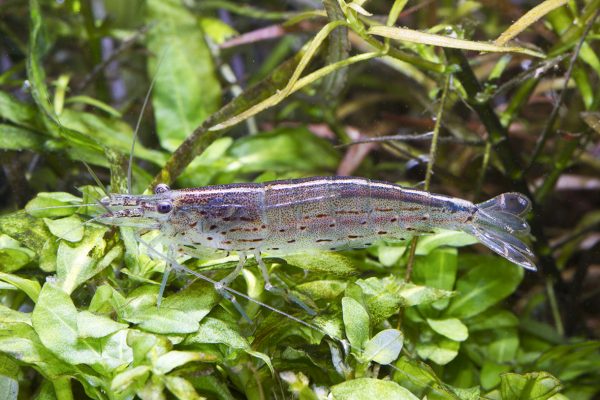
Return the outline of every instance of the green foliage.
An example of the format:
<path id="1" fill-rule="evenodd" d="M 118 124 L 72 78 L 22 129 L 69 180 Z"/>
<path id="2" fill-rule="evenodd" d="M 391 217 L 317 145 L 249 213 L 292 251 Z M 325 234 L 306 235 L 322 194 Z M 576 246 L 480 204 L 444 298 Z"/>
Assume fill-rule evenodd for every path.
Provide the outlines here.
<path id="1" fill-rule="evenodd" d="M 597 54 L 599 0 L 579 2 L 547 0 L 530 12 L 514 4 L 508 13 L 485 2 L 436 2 L 421 8 L 407 1 L 324 1 L 326 11 L 310 9 L 300 3 L 201 1 L 34 0 L 0 3 L 2 41 L 0 81 L 0 146 L 3 167 L 0 221 L 0 399 L 238 399 L 295 398 L 306 399 L 592 399 L 600 392 L 600 342 L 584 304 L 598 295 L 583 284 L 598 245 L 585 240 L 598 230 L 598 210 L 589 198 L 578 198 L 578 207 L 556 208 L 560 178 L 597 173 L 600 166 L 587 143 L 597 142 L 600 63 Z M 128 161 L 138 113 L 141 117 L 133 157 L 133 192 L 142 193 L 153 180 L 184 187 L 347 173 L 378 179 L 420 181 L 413 167 L 429 157 L 426 187 L 481 202 L 483 192 L 522 191 L 535 200 L 531 225 L 541 273 L 530 274 L 500 257 L 473 251 L 474 238 L 464 233 L 438 231 L 415 242 L 376 243 L 368 249 L 338 253 L 309 251 L 280 258 L 265 256 L 273 280 L 316 310 L 314 317 L 265 290 L 262 276 L 253 259 L 231 286 L 249 322 L 205 280 L 172 272 L 161 307 L 156 307 L 160 281 L 168 263 L 152 249 L 162 246 L 157 232 L 100 225 L 90 219 L 106 211 L 98 204 L 105 190 L 92 185 L 87 163 L 113 193 L 126 190 Z M 200 251 L 176 260 L 216 281 L 236 266 L 235 256 L 213 259 Z M 400 141 L 344 147 L 354 140 L 422 128 L 435 130 L 434 142 Z M 541 99 L 551 104 L 540 112 L 531 105 Z M 151 113 L 142 108 L 149 87 Z M 562 95 L 554 104 L 548 100 L 558 88 Z M 560 67 L 570 76 L 551 75 Z"/>

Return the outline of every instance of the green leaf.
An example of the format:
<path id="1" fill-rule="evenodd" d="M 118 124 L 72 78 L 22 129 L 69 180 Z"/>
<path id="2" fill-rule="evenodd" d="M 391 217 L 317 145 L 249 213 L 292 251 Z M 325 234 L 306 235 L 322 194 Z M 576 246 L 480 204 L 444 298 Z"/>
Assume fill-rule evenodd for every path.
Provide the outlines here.
<path id="1" fill-rule="evenodd" d="M 192 320 L 188 317 L 187 313 L 179 310 L 162 307 L 158 308 L 155 306 L 144 306 L 136 310 L 135 314 L 122 317 L 132 323 L 138 324 L 140 328 L 146 331 L 161 334 L 182 334 L 193 333 L 197 331 L 199 326 L 197 321 Z"/>
<path id="2" fill-rule="evenodd" d="M 538 52 L 521 47 L 509 46 L 501 46 L 485 42 L 479 42 L 460 39 L 423 32 L 404 28 L 383 26 L 374 26 L 369 29 L 367 33 L 402 41 L 451 48 L 466 50 L 488 52 L 508 52 L 521 53 L 542 58 L 545 56 Z"/>
<path id="3" fill-rule="evenodd" d="M 466 318 L 474 316 L 484 311 L 508 296 L 513 293 L 523 278 L 523 269 L 506 260 L 496 257 L 485 257 L 488 261 L 468 271 L 466 275 L 460 278 L 457 283 L 456 289 L 459 294 L 453 298 L 448 308 L 445 313 L 445 316 L 451 316 L 459 318 Z"/>
<path id="4" fill-rule="evenodd" d="M 46 218 L 43 219 L 52 234 L 57 237 L 71 242 L 78 242 L 83 238 L 84 228 L 81 220 L 76 216 L 71 216 L 54 220 Z"/>
<path id="5" fill-rule="evenodd" d="M 95 364 L 102 361 L 102 355 L 99 346 L 92 345 L 89 341 L 80 340 L 77 327 L 77 311 L 68 294 L 52 284 L 46 283 L 43 287 L 33 312 L 32 317 L 33 326 L 43 344 L 57 356 L 72 364 Z"/>
<path id="6" fill-rule="evenodd" d="M 425 236 L 419 239 L 415 255 L 427 255 L 432 251 L 442 246 L 461 247 L 478 243 L 478 240 L 473 236 L 463 232 L 443 230 L 435 234 L 436 235 Z"/>
<path id="7" fill-rule="evenodd" d="M 187 380 L 181 377 L 177 376 L 166 376 L 165 379 L 165 384 L 169 391 L 175 395 L 177 399 L 184 400 L 201 400 L 205 398 L 198 395 L 193 385 Z"/>
<path id="8" fill-rule="evenodd" d="M 117 392 L 122 392 L 129 388 L 132 384 L 144 383 L 148 376 L 150 371 L 150 367 L 145 365 L 141 365 L 124 371 L 115 376 L 112 381 L 110 387 L 112 391 Z"/>
<path id="9" fill-rule="evenodd" d="M 189 320 L 199 322 L 221 301 L 221 297 L 214 289 L 213 285 L 207 282 L 201 281 L 197 281 L 178 292 L 164 299 L 160 307 L 169 308 L 185 312 Z"/>
<path id="10" fill-rule="evenodd" d="M 340 253 L 328 252 L 318 252 L 314 251 L 301 254 L 285 256 L 285 260 L 290 264 L 302 269 L 315 272 L 321 272 L 338 276 L 347 276 L 355 274 L 357 271 L 357 267 L 352 259 Z"/>
<path id="11" fill-rule="evenodd" d="M 481 386 L 486 390 L 490 390 L 494 388 L 500 384 L 502 374 L 510 371 L 512 366 L 487 361 L 482 364 L 480 375 Z"/>
<path id="12" fill-rule="evenodd" d="M 198 352 L 188 351 L 171 351 L 158 357 L 153 366 L 155 373 L 162 374 L 166 374 L 174 369 L 193 361 L 209 362 L 213 362 L 217 360 L 215 355 Z"/>
<path id="13" fill-rule="evenodd" d="M 0 90 L 0 118 L 26 128 L 36 128 L 38 124 L 36 120 L 36 109 L 27 103 L 22 103 L 6 92 Z"/>
<path id="14" fill-rule="evenodd" d="M 196 333 L 186 339 L 185 344 L 202 343 L 219 343 L 226 344 L 229 348 L 236 349 L 250 349 L 250 346 L 247 340 L 239 334 L 237 330 L 228 325 L 224 322 L 215 318 L 206 318 L 201 323 Z"/>
<path id="15" fill-rule="evenodd" d="M 455 318 L 441 319 L 432 319 L 428 318 L 427 321 L 428 325 L 436 332 L 443 336 L 455 341 L 461 342 L 466 340 L 469 336 L 468 329 L 460 320 Z"/>
<path id="16" fill-rule="evenodd" d="M 350 297 L 343 297 L 342 301 L 343 319 L 345 328 L 346 336 L 354 348 L 358 349 L 362 349 L 369 336 L 369 315 L 362 305 L 354 299 Z"/>
<path id="17" fill-rule="evenodd" d="M 423 359 L 428 359 L 439 365 L 445 365 L 452 361 L 457 356 L 460 345 L 457 341 L 437 337 L 435 341 L 429 342 L 418 342 L 416 345 L 417 354 Z"/>
<path id="18" fill-rule="evenodd" d="M 514 360 L 519 349 L 519 337 L 516 328 L 509 328 L 507 329 L 503 329 L 493 330 L 494 338 L 488 346 L 488 353 L 491 360 L 499 363 L 506 362 L 510 362 Z"/>
<path id="19" fill-rule="evenodd" d="M 7 235 L 1 234 L 0 232 L 0 270 L 7 272 L 12 272 L 17 270 L 29 263 L 36 255 L 33 251 L 23 246 L 16 240 Z"/>
<path id="20" fill-rule="evenodd" d="M 353 400 L 376 399 L 414 400 L 419 400 L 411 392 L 392 381 L 386 381 L 370 378 L 362 378 L 358 379 L 350 380 L 331 387 L 331 392 L 335 400 Z"/>
<path id="21" fill-rule="evenodd" d="M 0 149 L 5 150 L 42 150 L 44 139 L 41 135 L 26 129 L 4 124 L 0 124 Z"/>
<path id="22" fill-rule="evenodd" d="M 389 364 L 398 358 L 403 345 L 403 337 L 402 332 L 396 329 L 386 329 L 379 332 L 365 344 L 364 350 L 362 358 L 368 361 L 373 361 L 382 364 Z"/>
<path id="23" fill-rule="evenodd" d="M 17 400 L 18 395 L 19 391 L 19 384 L 16 378 L 11 377 L 0 374 L 0 400 Z"/>
<path id="24" fill-rule="evenodd" d="M 36 197 L 27 203 L 25 210 L 29 214 L 35 217 L 59 217 L 68 216 L 74 214 L 77 209 L 76 206 L 82 204 L 82 199 L 65 192 L 41 192 L 36 195 Z"/>
<path id="25" fill-rule="evenodd" d="M 146 3 L 146 21 L 151 27 L 148 34 L 148 48 L 156 57 L 148 57 L 148 70 L 151 75 L 156 74 L 156 80 L 152 95 L 152 101 L 159 139 L 162 147 L 170 151 L 175 150 L 183 140 L 199 126 L 205 118 L 218 108 L 220 100 L 220 88 L 215 73 L 212 57 L 204 38 L 204 34 L 196 18 L 182 2 L 174 0 L 151 0 Z"/>
<path id="26" fill-rule="evenodd" d="M 22 291 L 36 303 L 41 289 L 39 282 L 35 280 L 26 279 L 16 275 L 0 272 L 0 280 L 9 283 Z"/>
<path id="27" fill-rule="evenodd" d="M 507 373 L 501 376 L 501 384 L 500 388 L 503 400 L 519 400 L 523 399 L 540 400 L 545 400 L 550 398 L 561 390 L 562 387 L 559 380 L 547 372 L 534 372 L 521 375 L 513 373 Z"/>
<path id="28" fill-rule="evenodd" d="M 122 329 L 126 329 L 128 325 L 116 322 L 109 318 L 94 314 L 88 311 L 83 311 L 77 314 L 77 325 L 79 338 L 101 338 L 112 334 Z"/>
<path id="29" fill-rule="evenodd" d="M 62 288 L 68 293 L 72 293 L 80 285 L 100 272 L 109 265 L 117 257 L 121 254 L 122 250 L 121 246 L 115 246 L 104 254 L 98 252 L 105 251 L 106 243 L 103 238 L 106 228 L 88 227 L 85 231 L 85 237 L 73 248 L 65 242 L 60 242 L 57 253 L 57 275 Z M 96 249 L 100 251 L 92 251 Z"/>
<path id="30" fill-rule="evenodd" d="M 457 268 L 458 262 L 456 249 L 436 249 L 429 252 L 427 256 L 423 257 L 416 257 L 413 272 L 413 282 L 422 285 L 439 289 L 452 290 L 456 279 Z M 425 238 L 419 240 L 420 245 Z"/>

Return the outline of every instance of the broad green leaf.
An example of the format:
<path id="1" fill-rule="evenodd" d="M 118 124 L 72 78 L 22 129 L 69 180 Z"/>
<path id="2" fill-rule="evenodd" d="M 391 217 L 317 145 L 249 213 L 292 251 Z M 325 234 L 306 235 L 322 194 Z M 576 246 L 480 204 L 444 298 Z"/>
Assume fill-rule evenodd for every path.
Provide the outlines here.
<path id="1" fill-rule="evenodd" d="M 494 363 L 494 362 L 487 361 L 483 363 L 481 368 L 480 379 L 482 388 L 486 390 L 490 390 L 494 388 L 500 384 L 502 374 L 510 371 L 511 367 L 510 365 Z"/>
<path id="2" fill-rule="evenodd" d="M 148 58 L 148 69 L 151 76 L 157 75 L 152 95 L 152 101 L 159 139 L 163 148 L 173 152 L 183 140 L 197 128 L 208 115 L 217 110 L 220 100 L 220 89 L 211 54 L 205 40 L 203 32 L 196 18 L 181 1 L 173 0 L 149 0 L 146 5 L 146 21 L 150 27 L 148 35 L 148 49 L 156 56 Z"/>
<path id="3" fill-rule="evenodd" d="M 301 254 L 285 256 L 285 260 L 290 264 L 302 269 L 315 272 L 321 272 L 331 274 L 338 276 L 347 276 L 355 274 L 357 271 L 357 267 L 352 259 L 340 253 L 328 252 L 310 252 Z"/>
<path id="4" fill-rule="evenodd" d="M 370 378 L 362 378 L 347 381 L 331 387 L 331 392 L 335 400 L 353 400 L 376 399 L 414 400 L 419 400 L 411 392 L 392 381 L 387 381 Z"/>
<path id="5" fill-rule="evenodd" d="M 443 230 L 433 235 L 420 238 L 417 245 L 416 255 L 427 255 L 432 251 L 442 246 L 461 247 L 477 243 L 479 241 L 473 236 L 463 232 Z"/>
<path id="6" fill-rule="evenodd" d="M 53 219 L 44 218 L 45 223 L 52 234 L 61 239 L 71 242 L 78 242 L 83 238 L 84 228 L 81 220 L 75 215 L 70 216 L 53 220 Z"/>
<path id="7" fill-rule="evenodd" d="M 138 309 L 134 315 L 124 317 L 127 321 L 138 324 L 140 328 L 146 331 L 161 334 L 180 334 L 193 333 L 197 331 L 199 326 L 198 322 L 188 316 L 186 312 L 181 311 L 164 307 L 157 308 L 156 306 L 145 306 Z"/>
<path id="8" fill-rule="evenodd" d="M 112 391 L 117 392 L 122 392 L 129 388 L 132 385 L 141 382 L 143 383 L 147 378 L 150 372 L 150 367 L 145 365 L 141 365 L 124 371 L 115 376 L 112 381 L 110 387 Z"/>
<path id="9" fill-rule="evenodd" d="M 418 356 L 425 360 L 429 359 L 439 365 L 445 365 L 452 361 L 457 356 L 460 345 L 458 342 L 444 338 L 439 338 L 434 341 L 428 342 L 418 342 L 416 345 L 416 349 Z"/>
<path id="10" fill-rule="evenodd" d="M 455 318 L 441 319 L 432 319 L 428 318 L 427 321 L 428 325 L 436 332 L 443 336 L 455 341 L 461 342 L 466 340 L 469 336 L 468 329 L 460 320 Z"/>
<path id="11" fill-rule="evenodd" d="M 396 368 L 393 371 L 393 380 L 405 388 L 409 390 L 419 398 L 424 398 L 427 394 L 427 398 L 438 399 L 456 400 L 456 396 L 449 392 L 448 385 L 444 384 L 429 365 L 417 359 L 413 359 L 403 356 L 394 364 Z"/>
<path id="12" fill-rule="evenodd" d="M 500 388 L 503 400 L 519 400 L 523 399 L 540 400 L 545 400 L 550 398 L 561 390 L 562 387 L 559 380 L 547 372 L 533 372 L 521 375 L 513 373 L 507 373 L 501 376 L 501 384 Z"/>
<path id="13" fill-rule="evenodd" d="M 468 323 L 469 331 L 472 332 L 486 330 L 494 330 L 504 328 L 513 328 L 519 326 L 519 319 L 511 312 L 507 310 L 497 309 L 489 309 L 469 319 Z"/>
<path id="14" fill-rule="evenodd" d="M 116 322 L 109 318 L 94 314 L 88 311 L 82 311 L 77 314 L 77 324 L 79 337 L 84 338 L 101 338 L 112 334 L 122 329 L 126 329 L 128 325 Z"/>
<path id="15" fill-rule="evenodd" d="M 77 245 L 73 247 L 65 242 L 59 244 L 57 255 L 57 275 L 62 288 L 68 293 L 72 293 L 80 285 L 100 272 L 109 265 L 117 257 L 121 254 L 122 249 L 118 244 L 103 255 L 98 253 L 105 250 L 106 243 L 103 238 L 106 228 L 93 228 L 89 227 L 85 231 L 85 236 Z M 92 251 L 95 249 L 99 251 Z"/>
<path id="16" fill-rule="evenodd" d="M 39 255 L 48 241 L 54 238 L 50 233 L 42 220 L 33 217 L 27 214 L 19 212 L 0 216 L 0 231 L 5 234 L 18 241 L 21 245 L 30 249 Z"/>
<path id="17" fill-rule="evenodd" d="M 22 291 L 36 303 L 41 289 L 40 285 L 38 281 L 34 280 L 27 279 L 16 275 L 0 272 L 0 280 L 9 283 Z"/>
<path id="18" fill-rule="evenodd" d="M 44 139 L 42 136 L 29 130 L 5 124 L 0 124 L 0 150 L 42 150 Z"/>
<path id="19" fill-rule="evenodd" d="M 501 46 L 486 42 L 479 42 L 460 39 L 428 33 L 404 28 L 383 26 L 373 26 L 366 32 L 373 35 L 381 36 L 396 40 L 421 44 L 475 51 L 488 52 L 498 52 L 502 53 L 507 52 L 527 54 L 531 56 L 544 58 L 543 54 L 526 48 L 513 46 Z"/>
<path id="20" fill-rule="evenodd" d="M 6 376 L 0 373 L 0 400 L 16 400 L 19 392 L 19 384 L 17 379 L 13 377 Z"/>
<path id="21" fill-rule="evenodd" d="M 43 287 L 33 312 L 32 317 L 33 326 L 43 344 L 56 355 L 71 364 L 95 364 L 102 361 L 102 356 L 100 346 L 93 345 L 85 340 L 79 340 L 77 325 L 77 311 L 69 295 L 59 288 L 47 282 Z"/>
<path id="22" fill-rule="evenodd" d="M 100 363 L 103 369 L 102 372 L 107 375 L 112 375 L 112 372 L 116 370 L 120 371 L 123 367 L 131 364 L 133 360 L 133 349 L 127 344 L 128 330 L 122 329 L 114 333 L 92 342 L 99 343 L 102 353 L 102 359 Z M 96 370 L 101 370 L 98 366 Z"/>
<path id="23" fill-rule="evenodd" d="M 295 290 L 302 292 L 312 299 L 316 300 L 319 299 L 324 299 L 333 300 L 343 293 L 346 288 L 347 284 L 345 281 L 339 280 L 317 280 L 312 282 L 301 283 L 295 286 Z"/>
<path id="24" fill-rule="evenodd" d="M 220 295 L 215 291 L 213 285 L 204 281 L 197 281 L 178 292 L 164 299 L 160 307 L 170 308 L 185 312 L 189 320 L 199 322 L 208 314 L 221 299 Z"/>
<path id="25" fill-rule="evenodd" d="M 154 373 L 162 374 L 166 374 L 172 370 L 193 361 L 212 362 L 216 361 L 217 357 L 211 354 L 207 354 L 199 352 L 187 351 L 171 351 L 158 357 L 153 366 Z"/>
<path id="26" fill-rule="evenodd" d="M 344 297 L 342 300 L 343 319 L 345 328 L 346 336 L 354 348 L 358 349 L 362 349 L 369 336 L 370 322 L 368 313 L 358 301 L 350 297 Z"/>
<path id="27" fill-rule="evenodd" d="M 451 316 L 459 318 L 466 318 L 474 316 L 484 311 L 508 296 L 513 293 L 521 281 L 523 276 L 523 269 L 506 260 L 496 257 L 485 257 L 486 262 L 468 271 L 467 274 L 459 279 L 456 285 L 457 296 L 453 298 L 448 308 L 445 313 L 445 316 Z"/>
<path id="28" fill-rule="evenodd" d="M 516 357 L 519 346 L 519 337 L 516 329 L 512 328 L 500 329 L 494 331 L 494 338 L 488 346 L 488 353 L 491 360 L 500 363 L 513 361 Z"/>
<path id="29" fill-rule="evenodd" d="M 226 344 L 229 348 L 236 349 L 249 349 L 250 347 L 248 342 L 238 331 L 219 319 L 209 317 L 204 319 L 200 324 L 199 328 L 195 334 L 187 338 L 185 342 L 187 344 L 200 343 L 219 343 Z"/>
<path id="30" fill-rule="evenodd" d="M 0 270 L 4 272 L 12 272 L 17 270 L 29 263 L 36 255 L 33 251 L 23 246 L 16 240 L 7 235 L 0 233 Z"/>
<path id="31" fill-rule="evenodd" d="M 202 400 L 206 398 L 199 396 L 194 387 L 189 381 L 181 377 L 177 376 L 165 376 L 165 384 L 169 391 L 175 395 L 177 399 L 184 400 Z"/>
<path id="32" fill-rule="evenodd" d="M 457 253 L 456 249 L 438 249 L 431 251 L 426 257 L 416 257 L 413 272 L 413 282 L 422 285 L 439 289 L 452 290 L 456 279 L 457 267 Z M 421 243 L 422 238 L 419 242 L 420 245 Z"/>
<path id="33" fill-rule="evenodd" d="M 82 199 L 65 192 L 39 192 L 35 198 L 28 202 L 25 208 L 26 212 L 35 217 L 57 217 L 68 216 L 74 214 L 78 205 L 82 204 Z"/>
<path id="34" fill-rule="evenodd" d="M 2 305 L 0 305 L 0 329 L 7 330 L 11 324 L 26 324 L 31 325 L 31 314 L 17 311 Z"/>
<path id="35" fill-rule="evenodd" d="M 386 267 L 390 267 L 396 264 L 404 254 L 407 248 L 406 246 L 401 246 L 395 245 L 385 244 L 377 247 L 377 255 L 381 263 Z"/>
<path id="36" fill-rule="evenodd" d="M 386 329 L 379 332 L 365 344 L 364 351 L 361 358 L 369 361 L 373 361 L 382 364 L 389 364 L 398 358 L 403 345 L 403 337 L 402 332 L 396 329 Z"/>

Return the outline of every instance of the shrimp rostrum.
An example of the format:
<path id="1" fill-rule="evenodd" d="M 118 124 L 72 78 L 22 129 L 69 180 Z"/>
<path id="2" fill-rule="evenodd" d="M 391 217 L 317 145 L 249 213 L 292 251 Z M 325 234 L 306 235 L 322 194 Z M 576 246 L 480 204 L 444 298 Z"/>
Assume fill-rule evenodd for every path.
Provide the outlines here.
<path id="1" fill-rule="evenodd" d="M 530 208 L 530 201 L 521 193 L 505 193 L 485 202 L 476 204 L 457 198 L 404 188 L 391 183 L 351 177 L 317 177 L 305 179 L 276 181 L 263 183 L 233 184 L 190 189 L 174 190 L 163 184 L 156 186 L 154 195 L 126 195 L 114 194 L 100 201 L 110 211 L 99 218 L 101 222 L 112 225 L 130 225 L 159 231 L 161 236 L 172 250 L 198 249 L 238 253 L 239 262 L 235 270 L 217 284 L 216 289 L 227 298 L 224 288 L 240 274 L 248 255 L 254 256 L 264 278 L 266 290 L 284 295 L 308 312 L 313 313 L 311 309 L 288 292 L 271 284 L 261 253 L 284 255 L 315 249 L 335 251 L 367 247 L 379 240 L 401 241 L 417 235 L 431 234 L 441 229 L 465 232 L 474 236 L 483 244 L 506 259 L 527 269 L 535 270 L 534 255 L 527 245 L 517 237 L 529 234 L 529 226 L 523 218 Z M 163 279 L 159 301 L 167 280 Z"/>

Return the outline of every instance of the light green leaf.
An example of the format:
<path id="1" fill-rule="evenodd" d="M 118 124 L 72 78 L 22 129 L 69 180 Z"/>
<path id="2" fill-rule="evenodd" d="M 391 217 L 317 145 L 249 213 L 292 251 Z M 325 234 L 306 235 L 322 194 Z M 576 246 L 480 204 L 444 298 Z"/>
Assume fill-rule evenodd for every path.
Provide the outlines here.
<path id="1" fill-rule="evenodd" d="M 251 349 L 246 339 L 239 334 L 237 330 L 228 325 L 224 322 L 218 319 L 209 317 L 204 319 L 201 323 L 195 334 L 187 338 L 185 342 L 186 344 L 199 343 L 219 343 L 226 344 L 229 348 L 238 349 Z"/>
<path id="2" fill-rule="evenodd" d="M 101 362 L 102 356 L 100 348 L 84 340 L 79 340 L 77 326 L 77 311 L 68 294 L 52 284 L 46 283 L 42 289 L 32 315 L 33 326 L 43 344 L 57 356 L 72 364 L 95 364 Z"/>
<path id="3" fill-rule="evenodd" d="M 379 332 L 372 338 L 366 342 L 362 358 L 369 361 L 373 361 L 382 364 L 389 364 L 398 358 L 403 345 L 404 338 L 401 331 L 394 329 L 386 329 Z"/>
<path id="4" fill-rule="evenodd" d="M 523 399 L 542 400 L 548 399 L 559 392 L 562 387 L 559 380 L 547 372 L 533 372 L 521 375 L 513 373 L 506 373 L 501 376 L 501 384 L 500 388 L 503 400 L 519 400 Z"/>
<path id="5" fill-rule="evenodd" d="M 418 242 L 416 251 L 416 255 L 427 255 L 432 251 L 442 246 L 461 247 L 478 243 L 478 240 L 473 236 L 463 232 L 443 230 L 434 235 L 421 237 Z"/>
<path id="6" fill-rule="evenodd" d="M 82 199 L 65 192 L 39 192 L 35 198 L 28 202 L 25 208 L 26 212 L 35 217 L 55 217 L 68 216 L 74 214 L 78 205 L 82 204 Z"/>
<path id="7" fill-rule="evenodd" d="M 345 328 L 346 336 L 354 348 L 362 349 L 369 336 L 370 321 L 368 313 L 360 303 L 351 297 L 343 297 L 342 301 L 343 319 Z"/>
<path id="8" fill-rule="evenodd" d="M 84 338 L 90 337 L 91 338 L 99 338 L 110 335 L 122 329 L 126 329 L 128 325 L 116 322 L 109 318 L 94 314 L 88 311 L 82 311 L 77 314 L 77 325 L 79 337 Z"/>
<path id="9" fill-rule="evenodd" d="M 0 280 L 9 283 L 22 291 L 36 303 L 41 289 L 39 282 L 35 280 L 26 279 L 16 275 L 0 272 Z"/>
<path id="10" fill-rule="evenodd" d="M 386 381 L 370 378 L 362 378 L 358 379 L 350 380 L 331 387 L 331 392 L 335 400 L 353 400 L 376 399 L 414 400 L 419 400 L 411 392 L 392 381 Z"/>
<path id="11" fill-rule="evenodd" d="M 460 342 L 464 341 L 469 337 L 468 328 L 460 320 L 455 318 L 441 319 L 432 319 L 428 318 L 427 322 L 432 329 L 436 332 L 452 340 Z"/>
<path id="12" fill-rule="evenodd" d="M 481 368 L 480 376 L 481 386 L 486 390 L 490 390 L 494 388 L 500 384 L 502 374 L 511 371 L 511 365 L 500 364 L 488 361 L 485 361 Z"/>
<path id="13" fill-rule="evenodd" d="M 501 46 L 486 42 L 479 42 L 460 39 L 428 33 L 404 28 L 383 26 L 373 26 L 366 32 L 370 34 L 390 38 L 396 40 L 421 44 L 475 51 L 488 52 L 498 52 L 502 53 L 507 52 L 527 54 L 531 56 L 543 58 L 543 54 L 526 48 L 513 46 Z"/>
<path id="14" fill-rule="evenodd" d="M 493 330 L 494 338 L 488 346 L 488 353 L 492 361 L 499 363 L 508 362 L 512 362 L 515 358 L 519 349 L 519 337 L 516 328 L 509 328 L 507 329 L 503 329 Z"/>
<path id="15" fill-rule="evenodd" d="M 479 314 L 474 317 L 469 319 L 468 324 L 470 333 L 471 332 L 486 330 L 494 330 L 504 328 L 513 328 L 519 326 L 519 319 L 511 312 L 507 310 L 497 309 L 489 309 L 480 314 Z"/>
<path id="16" fill-rule="evenodd" d="M 174 309 L 185 312 L 189 320 L 199 322 L 208 314 L 221 299 L 220 295 L 215 291 L 213 285 L 207 282 L 199 281 L 188 286 L 184 289 L 164 299 L 161 305 L 161 307 Z"/>
<path id="17" fill-rule="evenodd" d="M 111 383 L 111 390 L 118 392 L 123 392 L 130 386 L 137 383 L 142 383 L 146 380 L 148 376 L 150 371 L 150 367 L 145 365 L 141 365 L 124 371 L 120 373 L 114 377 Z"/>
<path id="18" fill-rule="evenodd" d="M 166 374 L 174 369 L 193 361 L 212 362 L 216 361 L 217 357 L 211 354 L 206 354 L 201 352 L 185 351 L 171 351 L 160 356 L 155 362 L 153 368 L 156 374 Z"/>
<path id="19" fill-rule="evenodd" d="M 20 242 L 7 235 L 0 233 L 0 269 L 4 272 L 12 272 L 17 270 L 24 266 L 34 259 L 36 255 L 33 251 L 26 247 L 22 246 Z"/>
<path id="20" fill-rule="evenodd" d="M 105 374 L 109 374 L 116 370 L 122 370 L 122 367 L 126 366 L 132 363 L 133 359 L 133 349 L 127 344 L 128 332 L 125 328 L 114 333 L 99 340 L 100 345 L 102 352 L 102 359 L 100 364 L 102 365 Z"/>
<path id="21" fill-rule="evenodd" d="M 189 381 L 181 377 L 177 376 L 165 376 L 165 384 L 169 391 L 175 395 L 177 399 L 184 400 L 202 400 L 206 398 L 199 396 L 194 387 Z"/>
<path id="22" fill-rule="evenodd" d="M 188 317 L 187 313 L 177 310 L 164 307 L 157 308 L 156 306 L 145 306 L 139 308 L 134 315 L 123 316 L 123 318 L 132 323 L 139 324 L 140 328 L 146 331 L 161 334 L 182 334 L 193 333 L 197 331 L 199 326 L 197 321 Z"/>
<path id="23" fill-rule="evenodd" d="M 485 257 L 488 261 L 468 271 L 466 275 L 460 278 L 457 283 L 456 290 L 460 293 L 453 298 L 445 313 L 446 316 L 453 316 L 459 318 L 466 318 L 479 314 L 500 301 L 515 291 L 523 277 L 523 269 L 506 260 L 496 257 Z"/>
<path id="24" fill-rule="evenodd" d="M 321 272 L 331 274 L 338 276 L 347 276 L 355 274 L 357 271 L 357 267 L 352 259 L 339 253 L 329 252 L 318 252 L 314 251 L 296 255 L 289 255 L 285 256 L 285 260 L 290 264 L 302 269 L 315 272 Z"/>
<path id="25" fill-rule="evenodd" d="M 0 374 L 0 400 L 17 400 L 19 389 L 19 384 L 16 378 L 11 377 Z"/>
<path id="26" fill-rule="evenodd" d="M 44 222 L 54 236 L 72 242 L 78 242 L 83 238 L 84 228 L 81 220 L 76 216 L 72 215 L 67 217 L 53 220 L 53 219 L 44 218 Z"/>
<path id="27" fill-rule="evenodd" d="M 433 342 L 417 342 L 416 347 L 417 354 L 423 359 L 428 359 L 439 365 L 445 365 L 452 361 L 457 356 L 460 345 L 458 342 L 448 339 L 442 338 Z"/>
<path id="28" fill-rule="evenodd" d="M 173 152 L 182 141 L 198 127 L 204 119 L 218 108 L 221 95 L 211 54 L 205 41 L 203 32 L 196 18 L 180 0 L 151 0 L 146 3 L 146 22 L 150 27 L 148 35 L 148 48 L 156 57 L 148 57 L 148 68 L 150 76 L 156 74 L 156 81 L 152 95 L 152 101 L 159 139 L 163 148 Z"/>
<path id="29" fill-rule="evenodd" d="M 424 286 L 447 290 L 452 290 L 456 279 L 457 267 L 457 249 L 437 249 L 432 251 L 426 257 L 416 257 L 413 272 L 413 282 Z"/>

